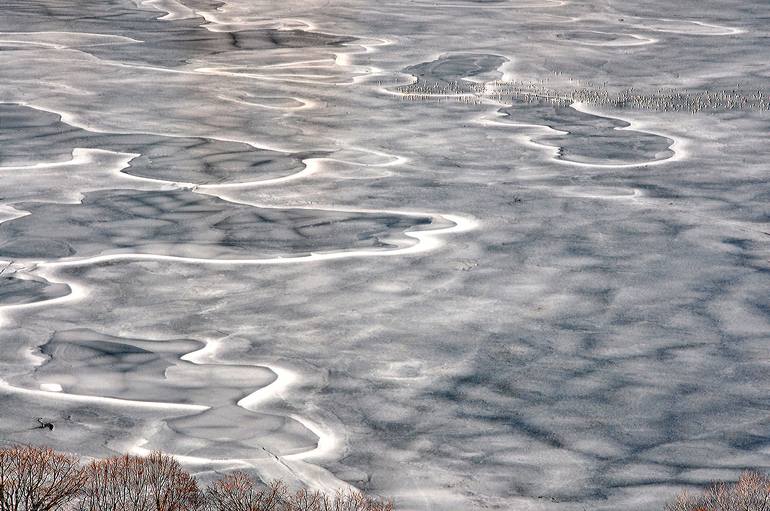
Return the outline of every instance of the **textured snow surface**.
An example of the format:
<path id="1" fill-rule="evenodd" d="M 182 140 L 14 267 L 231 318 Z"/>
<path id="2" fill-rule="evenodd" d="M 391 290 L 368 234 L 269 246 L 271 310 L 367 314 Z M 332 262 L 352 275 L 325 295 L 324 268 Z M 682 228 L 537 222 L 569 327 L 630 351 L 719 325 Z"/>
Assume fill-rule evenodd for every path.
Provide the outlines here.
<path id="1" fill-rule="evenodd" d="M 401 511 L 657 509 L 681 487 L 736 477 L 743 468 L 770 469 L 770 113 L 741 108 L 693 113 L 585 103 L 559 104 L 536 97 L 506 102 L 478 92 L 502 80 L 546 85 L 550 91 L 594 84 L 621 90 L 743 90 L 767 96 L 770 79 L 770 9 L 766 1 L 432 0 L 4 0 L 0 26 L 0 442 L 48 445 L 90 457 L 163 449 L 204 479 L 235 469 L 329 491 L 350 486 L 395 498 Z M 37 416 L 55 422 L 55 431 L 35 429 Z"/>

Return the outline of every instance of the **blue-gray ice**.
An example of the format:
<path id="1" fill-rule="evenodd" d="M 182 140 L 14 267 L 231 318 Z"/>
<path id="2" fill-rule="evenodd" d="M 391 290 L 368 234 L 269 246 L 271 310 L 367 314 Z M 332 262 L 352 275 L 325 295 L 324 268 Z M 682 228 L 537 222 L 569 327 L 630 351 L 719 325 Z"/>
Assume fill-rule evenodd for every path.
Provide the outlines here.
<path id="1" fill-rule="evenodd" d="M 4 0 L 0 12 L 0 443 L 37 443 L 90 456 L 163 449 L 204 479 L 235 469 L 328 491 L 351 487 L 395 498 L 401 511 L 552 510 L 655 510 L 682 488 L 735 477 L 745 468 L 770 469 L 770 113 L 754 106 L 770 101 L 770 10 L 766 0 L 605 2 L 597 0 L 79 0 Z M 549 93 L 590 89 L 639 92 L 638 108 L 597 101 L 565 103 Z M 695 112 L 677 110 L 665 90 L 685 90 L 704 105 Z M 508 98 L 494 91 L 511 82 L 524 92 Z M 37 416 L 55 422 L 55 431 L 35 429 Z"/>

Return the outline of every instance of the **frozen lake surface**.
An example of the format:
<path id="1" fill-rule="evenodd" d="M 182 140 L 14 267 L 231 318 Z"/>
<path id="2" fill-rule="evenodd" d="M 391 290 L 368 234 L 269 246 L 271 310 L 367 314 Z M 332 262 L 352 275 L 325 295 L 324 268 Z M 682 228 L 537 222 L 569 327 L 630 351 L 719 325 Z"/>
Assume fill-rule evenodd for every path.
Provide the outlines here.
<path id="1" fill-rule="evenodd" d="M 328 491 L 350 487 L 395 498 L 401 511 L 552 510 L 655 510 L 682 488 L 735 477 L 745 468 L 770 470 L 770 7 L 766 0 L 702 0 L 627 2 L 591 0 L 79 0 L 4 0 L 0 23 L 0 442 L 33 443 L 90 456 L 163 449 L 203 479 L 235 469 Z M 55 431 L 35 429 L 37 416 L 55 422 Z"/>

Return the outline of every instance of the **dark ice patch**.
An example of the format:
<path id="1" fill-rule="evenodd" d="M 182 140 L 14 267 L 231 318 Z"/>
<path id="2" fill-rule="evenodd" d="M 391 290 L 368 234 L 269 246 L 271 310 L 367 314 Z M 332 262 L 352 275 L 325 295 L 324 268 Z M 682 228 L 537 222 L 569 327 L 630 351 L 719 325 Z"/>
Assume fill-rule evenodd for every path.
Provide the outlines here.
<path id="1" fill-rule="evenodd" d="M 23 279 L 12 276 L 0 276 L 0 305 L 10 305 L 25 304 L 54 299 L 70 294 L 71 290 L 66 284 L 60 283 L 52 283 L 40 278 L 31 278 Z"/>
<path id="2" fill-rule="evenodd" d="M 275 381 L 275 374 L 267 368 L 256 365 L 226 362 L 194 363 L 183 359 L 184 355 L 203 348 L 204 342 L 187 339 L 154 340 L 114 336 L 83 328 L 56 332 L 39 350 L 48 359 L 33 372 L 33 384 L 52 383 L 59 384 L 64 392 L 85 396 L 94 396 L 145 402 L 193 405 L 210 408 L 206 410 L 190 410 L 181 417 L 164 420 L 167 426 L 147 439 L 151 448 L 163 447 L 166 452 L 219 458 L 266 456 L 265 448 L 277 453 L 288 447 L 293 451 L 314 449 L 317 438 L 293 418 L 253 411 L 237 405 L 238 400 Z"/>
<path id="3" fill-rule="evenodd" d="M 466 53 L 456 53 L 443 56 L 433 61 L 422 63 L 404 68 L 403 72 L 412 75 L 417 79 L 417 84 L 425 84 L 431 86 L 446 87 L 451 85 L 455 92 L 462 92 L 463 88 L 470 90 L 470 86 L 463 83 L 463 79 L 470 78 L 494 72 L 509 60 L 499 55 Z"/>
<path id="4" fill-rule="evenodd" d="M 266 50 L 286 48 L 307 48 L 338 47 L 357 40 L 354 36 L 337 35 L 311 31 L 266 29 L 227 32 L 223 31 L 210 31 L 201 26 L 205 20 L 198 18 L 174 20 L 161 20 L 159 11 L 151 8 L 137 8 L 136 3 L 126 0 L 84 0 L 76 2 L 65 0 L 49 0 L 45 2 L 31 2 L 27 0 L 9 0 L 3 3 L 3 15 L 0 19 L 0 32 L 13 32 L 24 26 L 28 32 L 45 31 L 78 32 L 117 35 L 143 41 L 138 44 L 122 45 L 88 46 L 79 49 L 101 59 L 146 64 L 165 67 L 175 67 L 233 50 Z"/>
<path id="5" fill-rule="evenodd" d="M 59 115 L 16 104 L 0 104 L 0 166 L 31 165 L 41 162 L 69 161 L 73 148 L 103 149 L 127 153 L 139 154 L 123 172 L 132 175 L 169 181 L 177 181 L 199 184 L 237 183 L 278 178 L 299 172 L 305 168 L 304 159 L 329 155 L 325 152 L 286 153 L 252 146 L 248 144 L 198 137 L 169 137 L 139 134 L 109 134 L 89 132 L 62 122 Z"/>
<path id="6" fill-rule="evenodd" d="M 92 256 L 109 253 L 138 253 L 199 258 L 220 258 L 224 259 L 306 255 L 311 252 L 390 247 L 392 238 L 402 236 L 404 230 L 418 225 L 430 223 L 431 219 L 385 214 L 354 213 L 304 209 L 255 208 L 187 191 L 144 192 L 133 190 L 111 190 L 86 193 L 81 204 L 23 203 L 19 206 L 32 214 L 0 224 L 0 257 L 33 258 L 59 258 L 67 255 Z"/>
<path id="7" fill-rule="evenodd" d="M 537 133 L 532 137 L 536 142 L 558 148 L 557 158 L 566 161 L 588 164 L 611 165 L 644 164 L 670 158 L 675 153 L 670 149 L 674 142 L 669 138 L 650 133 L 628 129 L 630 124 L 622 120 L 580 112 L 572 107 L 555 105 L 545 102 L 526 102 L 522 101 L 500 110 L 512 123 L 547 126 L 566 133 Z"/>

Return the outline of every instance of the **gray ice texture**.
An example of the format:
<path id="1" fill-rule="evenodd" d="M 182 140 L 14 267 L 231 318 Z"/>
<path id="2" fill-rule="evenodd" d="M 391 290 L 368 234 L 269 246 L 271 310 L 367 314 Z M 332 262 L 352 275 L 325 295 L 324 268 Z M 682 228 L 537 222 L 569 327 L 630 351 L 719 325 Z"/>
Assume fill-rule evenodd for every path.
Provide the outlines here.
<path id="1" fill-rule="evenodd" d="M 555 510 L 654 511 L 679 490 L 736 478 L 743 469 L 770 470 L 770 114 L 766 111 L 714 108 L 696 113 L 559 102 L 537 95 L 505 101 L 483 92 L 510 81 L 556 91 L 595 84 L 618 90 L 750 91 L 760 98 L 770 94 L 770 8 L 766 0 L 702 0 L 623 2 L 591 0 L 5 0 L 0 12 L 0 442 L 42 444 L 88 457 L 163 449 L 204 480 L 235 470 L 326 491 L 350 487 L 395 498 L 399 511 Z M 55 422 L 54 431 L 35 429 L 37 416 Z"/>

